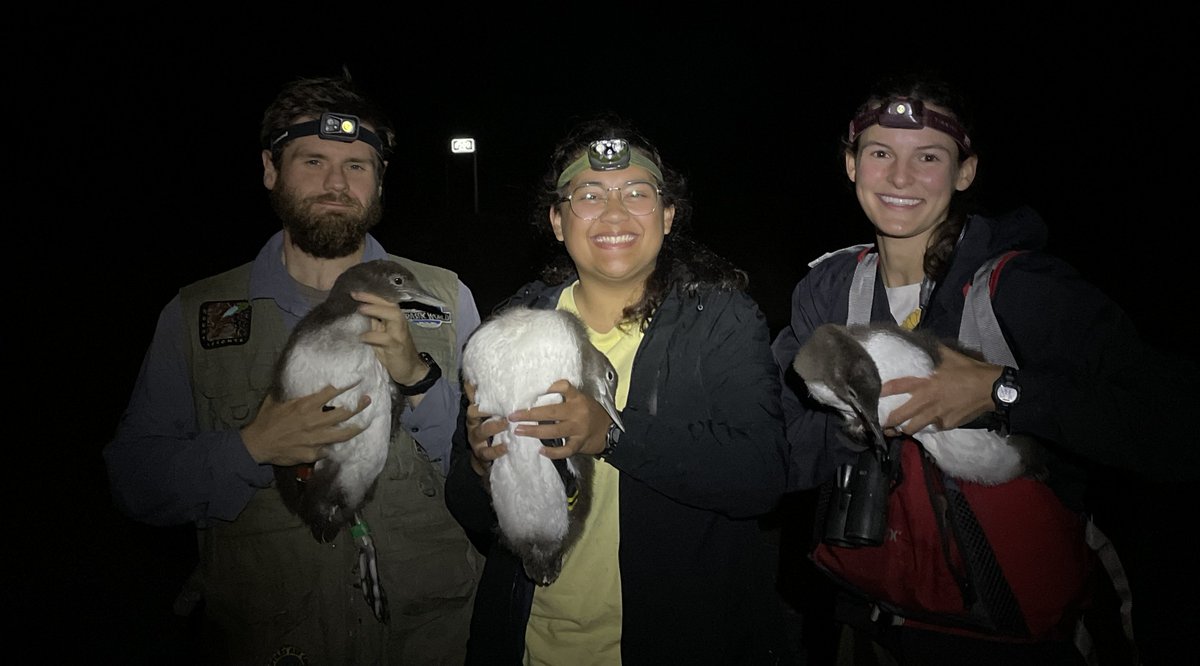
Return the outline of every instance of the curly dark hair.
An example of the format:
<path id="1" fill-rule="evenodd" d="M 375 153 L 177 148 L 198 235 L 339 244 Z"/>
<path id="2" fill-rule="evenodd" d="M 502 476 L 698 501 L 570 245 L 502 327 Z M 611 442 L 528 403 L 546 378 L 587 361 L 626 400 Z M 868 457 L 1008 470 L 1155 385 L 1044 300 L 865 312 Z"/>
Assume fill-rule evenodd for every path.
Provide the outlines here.
<path id="1" fill-rule="evenodd" d="M 586 151 L 591 142 L 602 139 L 623 139 L 657 165 L 662 172 L 664 181 L 660 184 L 663 207 L 675 207 L 671 231 L 664 239 L 654 270 L 647 279 L 641 300 L 624 309 L 621 325 L 637 323 L 644 328 L 667 294 L 675 287 L 690 297 L 705 289 L 744 290 L 748 284 L 748 274 L 687 235 L 687 223 L 693 209 L 687 195 L 687 178 L 663 162 L 657 148 L 628 121 L 616 113 L 605 111 L 579 121 L 555 147 L 534 206 L 533 223 L 536 229 L 553 240 L 552 232 L 546 221 L 546 213 L 553 206 L 570 205 L 562 201 L 566 193 L 556 185 L 560 174 Z M 554 255 L 542 271 L 541 278 L 546 284 L 555 285 L 577 277 L 576 269 L 563 244 L 554 242 Z"/>
<path id="2" fill-rule="evenodd" d="M 390 156 L 395 146 L 395 133 L 384 109 L 355 87 L 348 71 L 343 71 L 342 77 L 318 77 L 298 78 L 286 84 L 263 113 L 260 131 L 260 139 L 264 148 L 269 148 L 271 138 L 276 132 L 299 122 L 306 118 L 316 118 L 327 112 L 342 113 L 355 115 L 379 137 L 383 147 L 383 154 L 377 165 L 380 174 L 384 168 L 382 162 Z M 272 150 L 272 160 L 278 168 L 283 150 L 283 144 Z"/>
<path id="3" fill-rule="evenodd" d="M 959 122 L 970 137 L 973 127 L 973 113 L 966 96 L 959 92 L 950 81 L 939 72 L 926 70 L 886 76 L 875 83 L 868 98 L 855 110 L 855 116 L 879 106 L 889 99 L 901 96 L 938 106 Z M 971 213 L 978 212 L 971 189 L 953 193 L 947 218 L 932 234 L 924 258 L 923 270 L 931 280 L 940 280 L 949 267 L 951 256 L 966 220 Z M 845 134 L 841 140 L 845 151 L 857 156 L 859 148 L 857 137 L 852 143 Z M 967 159 L 968 155 L 960 149 L 958 153 L 959 163 Z"/>

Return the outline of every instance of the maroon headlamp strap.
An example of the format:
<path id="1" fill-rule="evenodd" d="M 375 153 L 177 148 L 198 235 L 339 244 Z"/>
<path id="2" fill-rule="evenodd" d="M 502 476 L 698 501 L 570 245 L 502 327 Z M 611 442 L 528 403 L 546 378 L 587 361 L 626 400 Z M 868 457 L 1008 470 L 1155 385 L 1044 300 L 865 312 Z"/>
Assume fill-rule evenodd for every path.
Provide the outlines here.
<path id="1" fill-rule="evenodd" d="M 866 128 L 876 124 L 885 127 L 905 129 L 921 129 L 927 127 L 940 131 L 952 137 L 966 155 L 973 154 L 971 142 L 964 129 L 954 118 L 926 108 L 921 101 L 898 97 L 889 100 L 877 107 L 858 115 L 849 124 L 848 141 L 852 144 Z"/>

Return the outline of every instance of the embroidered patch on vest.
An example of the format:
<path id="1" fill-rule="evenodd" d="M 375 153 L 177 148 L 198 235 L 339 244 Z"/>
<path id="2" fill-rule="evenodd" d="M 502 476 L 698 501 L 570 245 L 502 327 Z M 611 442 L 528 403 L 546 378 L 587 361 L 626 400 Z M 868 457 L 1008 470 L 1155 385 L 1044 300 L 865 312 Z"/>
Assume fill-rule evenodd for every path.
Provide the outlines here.
<path id="1" fill-rule="evenodd" d="M 201 304 L 199 314 L 199 329 L 201 346 L 206 350 L 225 346 L 246 344 L 250 335 L 251 325 L 251 306 L 249 300 L 239 300 L 235 301 L 208 301 Z"/>
<path id="2" fill-rule="evenodd" d="M 421 307 L 411 308 L 402 308 L 404 315 L 410 324 L 425 328 L 439 328 L 445 323 L 451 323 L 452 321 L 450 314 L 444 310 L 439 308 L 434 311 L 434 308 L 422 305 Z"/>

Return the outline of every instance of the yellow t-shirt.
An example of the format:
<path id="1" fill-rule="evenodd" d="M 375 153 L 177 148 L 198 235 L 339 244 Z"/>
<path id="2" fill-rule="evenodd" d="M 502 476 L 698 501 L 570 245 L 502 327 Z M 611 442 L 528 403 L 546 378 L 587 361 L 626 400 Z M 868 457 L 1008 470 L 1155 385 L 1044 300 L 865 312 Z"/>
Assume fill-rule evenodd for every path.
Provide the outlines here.
<path id="1" fill-rule="evenodd" d="M 606 462 L 597 460 L 593 479 L 592 506 L 579 540 L 566 554 L 559 578 L 549 586 L 536 588 L 526 632 L 525 665 L 549 665 L 620 664 L 621 611 L 621 584 L 618 558 L 619 536 L 618 471 Z M 588 328 L 589 340 L 612 361 L 619 378 L 616 399 L 617 409 L 623 409 L 626 403 L 633 360 L 644 333 L 637 326 L 631 330 L 616 327 L 602 334 Z M 557 308 L 578 314 L 575 304 L 572 286 L 561 293 Z"/>

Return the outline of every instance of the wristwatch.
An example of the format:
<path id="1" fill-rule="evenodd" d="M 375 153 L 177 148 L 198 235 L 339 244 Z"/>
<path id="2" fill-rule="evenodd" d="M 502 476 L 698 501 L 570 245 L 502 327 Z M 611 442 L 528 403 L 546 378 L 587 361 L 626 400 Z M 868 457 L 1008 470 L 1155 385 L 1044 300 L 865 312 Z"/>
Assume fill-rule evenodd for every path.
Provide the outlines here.
<path id="1" fill-rule="evenodd" d="M 1020 393 L 1020 387 L 1017 381 L 1016 368 L 1005 366 L 1000 376 L 994 383 L 992 387 L 992 398 L 996 407 L 996 411 L 1005 427 L 1007 427 L 1009 412 L 1012 405 L 1019 401 Z"/>
<path id="2" fill-rule="evenodd" d="M 622 431 L 614 421 L 609 427 L 606 434 L 605 448 L 599 454 L 595 454 L 597 459 L 607 459 L 613 452 L 616 446 L 619 442 L 620 436 Z"/>
<path id="3" fill-rule="evenodd" d="M 415 384 L 409 386 L 396 382 L 397 389 L 400 394 L 406 396 L 414 396 L 423 394 L 429 390 L 433 385 L 442 375 L 441 369 L 432 356 L 425 352 L 419 352 L 418 356 L 425 363 L 428 368 L 426 376 Z"/>

